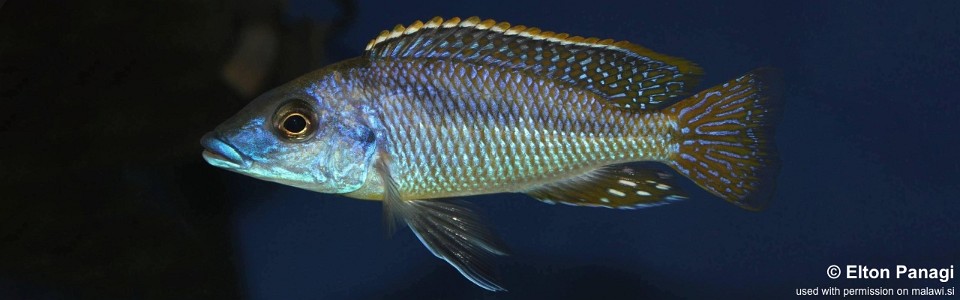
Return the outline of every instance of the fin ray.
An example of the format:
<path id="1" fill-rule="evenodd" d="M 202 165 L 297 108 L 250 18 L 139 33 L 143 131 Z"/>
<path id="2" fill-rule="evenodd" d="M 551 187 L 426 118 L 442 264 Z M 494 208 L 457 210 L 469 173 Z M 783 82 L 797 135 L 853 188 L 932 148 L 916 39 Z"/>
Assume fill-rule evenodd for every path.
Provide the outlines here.
<path id="1" fill-rule="evenodd" d="M 494 280 L 496 272 L 489 259 L 491 255 L 506 255 L 505 248 L 488 229 L 484 227 L 474 209 L 465 202 L 452 200 L 403 200 L 395 182 L 390 175 L 387 165 L 386 155 L 382 154 L 375 166 L 376 170 L 380 175 L 385 187 L 383 206 L 385 219 L 391 227 L 398 222 L 404 222 L 414 233 L 424 246 L 435 256 L 442 259 L 459 271 L 462 275 L 475 284 L 490 291 L 506 291 Z"/>

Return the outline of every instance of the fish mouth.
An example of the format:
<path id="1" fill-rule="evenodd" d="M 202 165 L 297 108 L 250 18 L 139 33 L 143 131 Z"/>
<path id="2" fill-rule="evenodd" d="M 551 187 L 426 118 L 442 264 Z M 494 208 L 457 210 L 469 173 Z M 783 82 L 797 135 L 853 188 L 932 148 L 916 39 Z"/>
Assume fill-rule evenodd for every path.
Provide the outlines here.
<path id="1" fill-rule="evenodd" d="M 249 167 L 249 162 L 243 159 L 242 155 L 232 146 L 227 143 L 217 136 L 214 132 L 211 132 L 206 134 L 202 137 L 201 142 L 205 149 L 202 154 L 203 158 L 211 165 L 227 169 L 243 169 Z"/>

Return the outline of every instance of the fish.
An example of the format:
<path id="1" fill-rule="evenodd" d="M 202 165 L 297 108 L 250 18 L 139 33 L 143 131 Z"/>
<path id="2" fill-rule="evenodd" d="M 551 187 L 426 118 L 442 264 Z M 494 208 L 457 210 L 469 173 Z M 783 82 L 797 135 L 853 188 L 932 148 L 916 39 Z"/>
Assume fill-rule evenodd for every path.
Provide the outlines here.
<path id="1" fill-rule="evenodd" d="M 779 166 L 773 135 L 781 106 L 776 71 L 761 68 L 694 94 L 690 92 L 704 74 L 700 67 L 683 59 L 662 54 L 629 42 L 576 36 L 474 17 L 445 19 L 438 17 L 386 30 L 370 41 L 362 55 L 320 68 L 262 94 L 236 114 L 202 137 L 203 158 L 211 165 L 259 179 L 326 194 L 335 194 L 355 199 L 382 201 L 383 215 L 390 233 L 405 225 L 433 255 L 449 263 L 469 281 L 488 291 L 504 291 L 492 261 L 495 256 L 507 255 L 506 246 L 482 222 L 476 208 L 462 198 L 484 194 L 521 193 L 544 202 L 577 206 L 631 209 L 656 206 L 689 198 L 676 182 L 682 176 L 713 195 L 747 210 L 762 211 L 771 201 Z"/>

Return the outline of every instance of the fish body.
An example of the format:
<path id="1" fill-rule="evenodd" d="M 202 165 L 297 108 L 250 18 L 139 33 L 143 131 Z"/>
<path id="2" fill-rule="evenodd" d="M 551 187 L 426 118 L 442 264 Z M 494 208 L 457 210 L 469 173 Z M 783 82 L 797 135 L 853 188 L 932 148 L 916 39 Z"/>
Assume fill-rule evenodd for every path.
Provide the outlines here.
<path id="1" fill-rule="evenodd" d="M 521 72 L 507 72 L 495 67 L 448 61 L 415 60 L 363 62 L 364 67 L 348 69 L 341 77 L 359 89 L 356 105 L 367 105 L 374 114 L 373 122 L 385 141 L 384 151 L 392 158 L 392 170 L 403 199 L 428 199 L 505 192 L 520 192 L 548 183 L 577 176 L 606 165 L 640 160 L 667 161 L 676 142 L 672 136 L 676 130 L 676 120 L 661 112 L 632 112 L 605 105 L 604 99 L 590 92 L 574 89 Z M 383 188 L 380 184 L 370 184 L 346 195 L 364 199 L 381 200 Z"/>
<path id="2" fill-rule="evenodd" d="M 758 210 L 764 208 L 771 196 L 777 163 L 771 137 L 777 106 L 768 74 L 759 70 L 693 95 L 685 91 L 696 83 L 701 71 L 696 65 L 625 42 L 576 37 L 474 18 L 435 19 L 384 32 L 370 43 L 364 55 L 320 69 L 264 94 L 202 139 L 205 159 L 213 165 L 266 180 L 320 192 L 384 202 L 384 213 L 389 221 L 407 225 L 433 254 L 447 261 L 472 282 L 489 290 L 501 290 L 485 257 L 506 254 L 501 244 L 487 231 L 468 205 L 448 198 L 506 192 L 523 193 L 549 203 L 618 208 L 646 207 L 686 198 L 668 173 L 630 163 L 645 161 L 664 163 L 710 192 L 743 208 Z"/>

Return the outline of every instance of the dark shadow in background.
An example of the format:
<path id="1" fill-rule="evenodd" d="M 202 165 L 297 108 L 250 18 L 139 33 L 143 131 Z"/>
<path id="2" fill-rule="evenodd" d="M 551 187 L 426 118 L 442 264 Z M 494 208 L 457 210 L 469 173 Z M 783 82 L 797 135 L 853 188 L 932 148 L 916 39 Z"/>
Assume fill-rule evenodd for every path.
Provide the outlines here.
<path id="1" fill-rule="evenodd" d="M 199 137 L 239 109 L 250 99 L 224 81 L 224 68 L 245 41 L 244 33 L 255 27 L 274 50 L 264 71 L 247 69 L 238 76 L 256 76 L 256 93 L 323 64 L 323 46 L 333 31 L 349 24 L 347 16 L 316 23 L 305 19 L 284 20 L 282 1 L 26 1 L 5 2 L 0 10 L 0 178 L 0 299 L 114 298 L 158 298 L 191 299 L 240 298 L 242 293 L 230 219 L 236 202 L 222 179 L 231 175 L 206 165 L 200 157 Z M 353 5 L 341 5 L 336 14 L 352 16 Z M 241 58 L 240 68 L 250 64 L 250 56 Z"/>
<path id="2" fill-rule="evenodd" d="M 832 281 L 822 271 L 829 264 L 863 263 L 887 266 L 900 263 L 931 267 L 958 260 L 957 233 L 957 121 L 959 6 L 946 2 L 925 6 L 902 2 L 803 2 L 731 1 L 711 4 L 675 1 L 587 3 L 567 0 L 545 6 L 537 2 L 508 1 L 420 3 L 369 1 L 354 24 L 354 6 L 315 1 L 302 11 L 318 11 L 317 2 L 336 11 L 327 23 L 313 23 L 283 15 L 280 1 L 26 1 L 6 2 L 0 10 L 0 298 L 156 298 L 197 299 L 249 297 L 295 299 L 336 298 L 570 298 L 711 297 L 732 292 L 778 299 L 803 286 L 915 286 L 939 284 L 926 281 Z M 775 204 L 757 215 L 738 210 L 691 186 L 692 200 L 652 210 L 630 212 L 549 206 L 518 196 L 494 195 L 470 199 L 487 210 L 490 223 L 509 242 L 516 256 L 497 261 L 509 293 L 484 293 L 430 254 L 405 229 L 391 240 L 381 240 L 379 206 L 282 187 L 208 167 L 200 160 L 198 137 L 242 107 L 256 93 L 333 60 L 359 55 L 365 43 L 383 29 L 436 15 L 478 15 L 559 31 L 629 40 L 700 63 L 708 71 L 701 89 L 765 64 L 783 68 L 786 82 L 786 116 L 777 133 L 784 163 Z M 246 92 L 223 82 L 224 67 L 241 55 L 250 36 L 273 42 L 274 60 L 256 72 L 239 71 L 241 79 L 259 73 L 258 87 Z M 235 251 L 239 239 L 246 246 L 243 264 Z M 324 44 L 349 24 L 348 32 L 328 45 Z"/>

